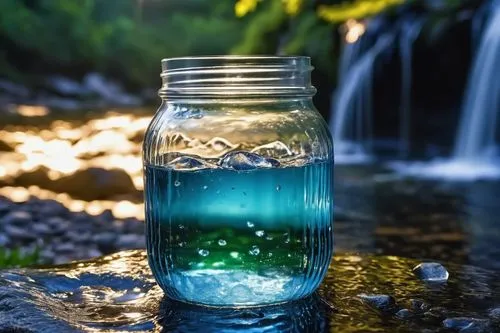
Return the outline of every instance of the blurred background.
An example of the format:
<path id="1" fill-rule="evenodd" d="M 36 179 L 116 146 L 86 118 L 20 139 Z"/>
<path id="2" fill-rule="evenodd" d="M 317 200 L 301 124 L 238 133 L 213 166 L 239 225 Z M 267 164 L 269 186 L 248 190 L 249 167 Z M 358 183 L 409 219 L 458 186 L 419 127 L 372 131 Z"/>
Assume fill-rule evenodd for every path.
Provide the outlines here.
<path id="1" fill-rule="evenodd" d="M 54 263 L 93 257 L 123 249 L 144 247 L 143 225 L 141 143 L 145 129 L 159 103 L 160 59 L 190 55 L 251 54 L 309 55 L 314 65 L 313 82 L 318 90 L 314 103 L 330 125 L 336 144 L 336 250 L 451 260 L 500 270 L 500 189 L 499 132 L 500 84 L 500 2 L 495 0 L 161 0 L 1 0 L 0 13 L 0 266 Z"/>

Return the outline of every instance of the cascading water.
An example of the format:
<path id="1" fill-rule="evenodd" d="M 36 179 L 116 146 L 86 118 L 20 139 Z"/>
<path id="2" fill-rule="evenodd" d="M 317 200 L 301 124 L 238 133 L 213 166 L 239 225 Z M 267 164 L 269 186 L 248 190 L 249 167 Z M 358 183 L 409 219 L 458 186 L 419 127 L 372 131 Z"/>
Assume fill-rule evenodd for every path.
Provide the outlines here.
<path id="1" fill-rule="evenodd" d="M 478 49 L 474 62 L 465 95 L 460 125 L 454 150 L 454 158 L 462 160 L 490 159 L 495 156 L 495 138 L 497 130 L 497 118 L 500 107 L 500 81 L 498 77 L 500 66 L 500 1 L 495 1 Z"/>
<path id="2" fill-rule="evenodd" d="M 339 85 L 333 99 L 332 108 L 332 116 L 331 126 L 336 143 L 336 162 L 358 162 L 368 160 L 372 150 L 372 134 L 373 130 L 372 113 L 372 89 L 374 66 L 377 59 L 381 53 L 392 45 L 395 37 L 393 31 L 383 33 L 378 36 L 374 44 L 365 51 L 365 45 L 370 43 L 365 35 L 361 35 L 358 40 L 350 43 L 346 41 L 343 47 L 340 63 L 339 74 Z"/>
<path id="3" fill-rule="evenodd" d="M 411 19 L 405 19 L 393 29 L 380 33 L 373 44 L 372 37 L 367 34 L 362 34 L 356 41 L 352 42 L 347 38 L 343 46 L 339 66 L 338 88 L 334 96 L 332 106 L 332 119 L 331 126 L 336 143 L 336 162 L 363 162 L 369 160 L 373 152 L 372 88 L 373 82 L 374 67 L 380 54 L 394 45 L 396 33 L 400 32 L 399 39 L 402 68 L 402 85 L 399 150 L 402 156 L 407 153 L 409 145 L 409 137 L 411 102 L 412 59 L 413 45 L 421 30 L 424 23 L 424 19 L 411 17 Z M 374 20 L 368 23 L 367 27 L 368 31 L 375 30 L 380 27 L 380 21 Z M 357 28 L 351 24 L 350 29 Z"/>
<path id="4" fill-rule="evenodd" d="M 498 146 L 499 127 L 498 116 L 500 109 L 500 82 L 498 76 L 500 65 L 500 0 L 494 0 L 486 7 L 487 18 L 484 24 L 479 23 L 479 18 L 484 14 L 478 11 L 472 23 L 473 39 L 477 39 L 476 35 L 480 26 L 485 26 L 480 39 L 478 49 L 474 52 L 475 56 L 465 94 L 459 128 L 457 134 L 452 159 L 445 161 L 436 161 L 426 164 L 418 163 L 410 166 L 399 163 L 392 163 L 393 168 L 408 174 L 432 178 L 443 178 L 457 180 L 473 180 L 481 178 L 500 178 L 500 166 Z"/>
<path id="5" fill-rule="evenodd" d="M 401 30 L 399 40 L 401 64 L 401 102 L 400 109 L 401 113 L 400 124 L 400 142 L 399 147 L 400 157 L 406 157 L 409 151 L 410 142 L 411 110 L 411 96 L 412 74 L 413 48 L 414 43 L 419 35 L 425 21 L 421 18 L 415 18 L 408 20 L 404 20 L 401 26 Z"/>

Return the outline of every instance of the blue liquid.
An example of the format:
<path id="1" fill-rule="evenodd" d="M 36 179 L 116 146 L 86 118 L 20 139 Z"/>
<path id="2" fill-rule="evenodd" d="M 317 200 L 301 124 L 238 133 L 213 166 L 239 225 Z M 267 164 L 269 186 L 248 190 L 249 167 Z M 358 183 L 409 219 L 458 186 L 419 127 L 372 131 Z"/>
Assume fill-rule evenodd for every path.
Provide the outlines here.
<path id="1" fill-rule="evenodd" d="M 207 169 L 195 171 L 179 171 L 163 167 L 145 166 L 145 186 L 148 254 L 151 268 L 159 284 L 171 298 L 188 302 L 220 306 L 245 306 L 277 303 L 304 297 L 312 293 L 319 285 L 331 260 L 333 245 L 332 217 L 333 213 L 333 162 L 309 164 L 299 167 L 274 168 L 239 171 L 227 169 Z"/>

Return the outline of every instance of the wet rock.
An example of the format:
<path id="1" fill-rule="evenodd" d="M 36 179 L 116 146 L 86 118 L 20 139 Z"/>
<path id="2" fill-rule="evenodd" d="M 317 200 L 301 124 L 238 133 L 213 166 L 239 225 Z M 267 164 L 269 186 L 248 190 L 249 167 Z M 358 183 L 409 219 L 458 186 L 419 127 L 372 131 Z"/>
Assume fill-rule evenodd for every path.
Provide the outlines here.
<path id="1" fill-rule="evenodd" d="M 4 229 L 5 233 L 13 240 L 17 241 L 18 240 L 22 242 L 28 242 L 33 241 L 37 239 L 37 235 L 33 233 L 30 229 L 18 227 L 13 225 L 8 225 L 4 227 Z"/>
<path id="2" fill-rule="evenodd" d="M 9 243 L 9 239 L 5 234 L 1 233 L 0 234 L 0 247 L 4 247 Z"/>
<path id="3" fill-rule="evenodd" d="M 118 249 L 138 249 L 145 248 L 145 238 L 143 235 L 129 234 L 126 234 L 118 236 L 117 240 L 115 244 Z"/>
<path id="4" fill-rule="evenodd" d="M 41 251 L 39 255 L 42 263 L 53 263 L 56 255 L 51 249 L 45 249 Z"/>
<path id="5" fill-rule="evenodd" d="M 0 199 L 0 214 L 2 214 L 6 213 L 12 209 L 13 209 L 14 205 L 12 202 L 6 200 Z"/>
<path id="6" fill-rule="evenodd" d="M 76 81 L 65 77 L 59 76 L 54 76 L 47 78 L 46 83 L 53 89 L 58 93 L 62 95 L 73 96 L 77 96 L 88 95 L 90 92 L 83 85 Z"/>
<path id="7" fill-rule="evenodd" d="M 489 317 L 495 320 L 496 321 L 500 321 L 500 307 L 492 309 L 489 312 Z"/>
<path id="8" fill-rule="evenodd" d="M 142 101 L 139 98 L 125 93 L 119 85 L 115 83 L 109 81 L 104 78 L 101 74 L 97 73 L 89 73 L 84 77 L 83 81 L 83 85 L 86 89 L 102 98 L 107 102 L 114 105 L 119 106 L 136 106 L 140 105 Z"/>
<path id="9" fill-rule="evenodd" d="M 32 217 L 30 213 L 24 211 L 16 210 L 18 211 L 13 211 L 4 216 L 1 222 L 8 225 L 12 225 L 20 227 L 22 227 L 26 226 L 32 222 Z"/>
<path id="10" fill-rule="evenodd" d="M 45 220 L 45 223 L 50 227 L 53 234 L 56 235 L 61 235 L 65 233 L 69 228 L 70 226 L 70 222 L 65 219 L 64 219 L 60 217 L 54 216 Z"/>
<path id="11" fill-rule="evenodd" d="M 427 282 L 445 282 L 449 279 L 449 274 L 445 267 L 438 263 L 429 262 L 431 263 L 422 263 L 413 268 L 413 272 L 418 278 Z"/>
<path id="12" fill-rule="evenodd" d="M 369 295 L 365 294 L 359 294 L 358 296 L 363 302 L 380 311 L 385 312 L 392 312 L 396 310 L 396 304 L 395 300 L 392 296 L 388 295 L 378 294 Z"/>
<path id="13" fill-rule="evenodd" d="M 57 192 L 65 192 L 71 195 L 84 200 L 93 200 L 106 199 L 114 196 L 118 194 L 138 193 L 130 177 L 124 170 L 119 169 L 115 169 L 87 168 L 89 169 L 80 170 L 71 175 L 52 181 L 51 187 Z"/>
<path id="14" fill-rule="evenodd" d="M 395 313 L 396 318 L 405 319 L 409 318 L 413 316 L 412 312 L 411 312 L 407 309 L 402 309 Z"/>
<path id="15" fill-rule="evenodd" d="M 114 250 L 116 250 L 114 243 L 117 237 L 116 233 L 110 232 L 105 232 L 94 235 L 91 240 L 96 244 L 100 251 L 105 252 L 103 253 L 108 253 Z"/>
<path id="16" fill-rule="evenodd" d="M 70 230 L 65 233 L 66 237 L 71 241 L 77 244 L 87 244 L 91 242 L 92 242 L 92 235 L 90 231 L 87 228 L 82 231 L 78 230 Z"/>
<path id="17" fill-rule="evenodd" d="M 54 251 L 61 254 L 70 254 L 74 252 L 75 250 L 75 245 L 71 243 L 61 243 L 63 244 L 58 244 L 54 246 Z"/>
<path id="18" fill-rule="evenodd" d="M 17 97 L 26 98 L 29 96 L 30 92 L 26 87 L 20 84 L 11 82 L 3 79 L 0 79 L 0 91 L 8 94 L 9 95 Z"/>
<path id="19" fill-rule="evenodd" d="M 459 317 L 455 318 L 448 318 L 443 321 L 443 326 L 446 328 L 452 329 L 462 333 L 488 333 L 492 332 L 492 326 L 490 321 L 485 319 L 481 319 L 464 317 Z"/>
<path id="20" fill-rule="evenodd" d="M 422 300 L 418 299 L 410 299 L 410 308 L 412 312 L 418 313 L 422 313 L 428 311 L 430 308 L 431 307 Z"/>
<path id="21" fill-rule="evenodd" d="M 32 230 L 37 234 L 41 236 L 45 236 L 53 234 L 52 229 L 47 225 L 43 223 L 37 222 L 32 226 Z"/>
<path id="22" fill-rule="evenodd" d="M 57 201 L 50 199 L 46 199 L 48 200 L 44 200 L 42 205 L 41 205 L 37 211 L 40 217 L 46 217 L 53 216 L 64 217 L 68 215 L 69 211 L 64 205 Z"/>

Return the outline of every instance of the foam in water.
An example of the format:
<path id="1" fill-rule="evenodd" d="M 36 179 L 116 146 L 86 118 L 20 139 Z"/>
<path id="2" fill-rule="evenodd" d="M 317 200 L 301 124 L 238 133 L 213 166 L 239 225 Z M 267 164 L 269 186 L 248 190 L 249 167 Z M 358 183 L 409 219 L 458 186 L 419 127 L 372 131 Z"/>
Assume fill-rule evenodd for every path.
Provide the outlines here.
<path id="1" fill-rule="evenodd" d="M 278 162 L 252 153 L 236 152 L 225 156 L 216 163 L 217 167 L 188 170 L 177 170 L 170 167 L 145 166 L 147 236 L 150 265 L 157 280 L 170 297 L 175 299 L 220 306 L 240 306 L 275 303 L 302 297 L 311 293 L 319 285 L 331 258 L 333 245 L 332 232 L 332 162 L 323 162 L 291 167 L 273 167 Z M 202 165 L 191 161 L 179 165 Z"/>
<path id="2" fill-rule="evenodd" d="M 394 170 L 403 175 L 413 176 L 421 178 L 436 179 L 441 179 L 455 181 L 473 181 L 483 179 L 495 179 L 500 178 L 500 161 L 473 161 L 461 160 L 438 160 L 430 162 L 392 162 L 387 165 Z"/>

